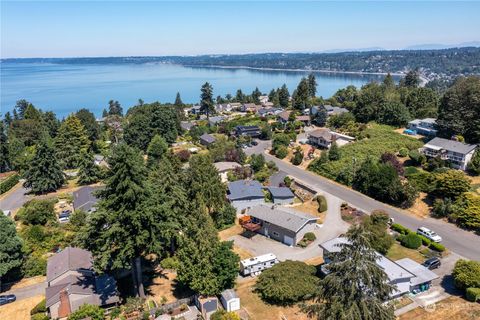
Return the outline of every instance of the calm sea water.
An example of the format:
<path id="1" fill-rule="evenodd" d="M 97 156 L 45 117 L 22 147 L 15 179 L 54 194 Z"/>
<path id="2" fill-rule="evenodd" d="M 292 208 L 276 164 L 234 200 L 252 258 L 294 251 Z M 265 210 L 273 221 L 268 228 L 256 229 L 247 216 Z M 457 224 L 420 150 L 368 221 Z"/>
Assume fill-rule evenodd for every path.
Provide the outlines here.
<path id="1" fill-rule="evenodd" d="M 52 110 L 61 118 L 81 108 L 88 108 L 99 117 L 110 99 L 118 100 L 125 110 L 136 103 L 140 97 L 146 102 L 173 102 L 177 91 L 181 94 L 182 100 L 186 103 L 195 103 L 199 101 L 200 87 L 206 80 L 214 86 L 214 96 L 229 94 L 235 95 L 236 89 L 241 88 L 244 93 L 251 93 L 257 85 L 262 92 L 268 93 L 272 88 L 280 87 L 285 82 L 292 93 L 302 76 L 309 74 L 307 72 L 263 71 L 242 69 L 194 68 L 176 65 L 156 64 L 80 65 L 66 64 L 24 63 L 2 62 L 1 67 L 1 113 L 10 112 L 18 99 L 26 99 L 43 110 Z M 351 85 L 359 87 L 367 82 L 382 80 L 382 76 L 371 75 L 333 74 L 317 73 L 318 95 L 329 97 L 338 89 Z"/>

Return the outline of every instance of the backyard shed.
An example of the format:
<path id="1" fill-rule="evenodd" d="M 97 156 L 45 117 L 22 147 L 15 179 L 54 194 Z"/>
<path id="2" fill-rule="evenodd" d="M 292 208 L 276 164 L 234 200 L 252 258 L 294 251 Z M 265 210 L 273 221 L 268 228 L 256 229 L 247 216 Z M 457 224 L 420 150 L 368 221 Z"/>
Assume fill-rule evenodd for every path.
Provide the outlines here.
<path id="1" fill-rule="evenodd" d="M 233 289 L 229 289 L 224 291 L 221 293 L 221 302 L 224 308 L 227 312 L 235 311 L 240 309 L 240 299 L 237 295 L 235 291 Z"/>

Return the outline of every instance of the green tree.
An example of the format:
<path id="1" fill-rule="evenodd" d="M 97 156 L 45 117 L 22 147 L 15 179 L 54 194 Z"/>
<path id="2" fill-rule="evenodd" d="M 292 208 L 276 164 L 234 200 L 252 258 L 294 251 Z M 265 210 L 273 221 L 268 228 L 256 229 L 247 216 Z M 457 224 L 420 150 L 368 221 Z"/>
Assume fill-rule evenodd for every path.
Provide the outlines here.
<path id="1" fill-rule="evenodd" d="M 147 148 L 147 165 L 150 169 L 152 167 L 159 162 L 161 158 L 165 155 L 168 150 L 168 145 L 164 138 L 161 136 L 157 134 L 152 139 Z"/>
<path id="2" fill-rule="evenodd" d="M 471 160 L 467 165 L 467 167 L 468 171 L 474 175 L 480 175 L 480 149 L 477 149 L 474 154 Z"/>
<path id="3" fill-rule="evenodd" d="M 439 196 L 453 199 L 470 190 L 470 180 L 466 177 L 464 173 L 456 170 L 451 169 L 444 172 L 438 173 L 435 175 L 436 181 L 436 187 L 434 192 Z"/>
<path id="4" fill-rule="evenodd" d="M 278 94 L 279 99 L 279 103 L 282 108 L 287 108 L 289 103 L 290 94 L 286 85 L 287 84 L 283 84 L 281 88 L 279 89 Z"/>
<path id="5" fill-rule="evenodd" d="M 455 264 L 452 274 L 454 279 L 454 283 L 457 288 L 464 290 L 470 287 L 480 288 L 480 261 L 472 261 L 460 259 Z"/>
<path id="6" fill-rule="evenodd" d="M 328 152 L 328 159 L 331 161 L 335 161 L 340 159 L 341 158 L 341 154 L 338 146 L 336 142 L 332 142 L 332 143 Z"/>
<path id="7" fill-rule="evenodd" d="M 11 165 L 10 164 L 10 160 L 8 144 L 7 137 L 5 133 L 4 125 L 4 121 L 0 121 L 0 173 L 6 172 L 9 171 Z"/>
<path id="8" fill-rule="evenodd" d="M 68 320 L 80 320 L 88 318 L 88 319 L 95 320 L 104 320 L 105 318 L 105 310 L 100 307 L 96 305 L 85 304 L 81 306 L 80 305 L 79 309 L 72 313 L 68 316 Z"/>
<path id="9" fill-rule="evenodd" d="M 291 160 L 292 164 L 295 165 L 300 165 L 302 163 L 304 154 L 303 155 L 303 151 L 301 147 L 297 147 Z"/>
<path id="10" fill-rule="evenodd" d="M 385 92 L 384 88 L 380 85 L 376 83 L 370 83 L 362 87 L 362 88 L 357 95 L 356 100 L 356 106 L 352 111 L 357 121 L 365 123 L 376 119 L 378 115 L 381 108 L 386 101 Z"/>
<path id="11" fill-rule="evenodd" d="M 460 196 L 451 210 L 453 211 L 451 217 L 455 219 L 458 224 L 462 227 L 478 231 L 480 230 L 480 196 L 472 192 L 468 192 Z"/>
<path id="12" fill-rule="evenodd" d="M 49 142 L 44 140 L 37 145 L 35 154 L 29 165 L 29 166 L 24 175 L 25 180 L 24 187 L 31 188 L 32 193 L 39 194 L 46 193 L 55 191 L 61 187 L 65 181 L 64 175 L 58 162 L 53 148 Z"/>
<path id="13" fill-rule="evenodd" d="M 213 164 L 211 157 L 207 155 L 198 154 L 191 157 L 189 161 L 190 166 L 187 172 L 187 184 L 189 187 L 190 198 L 192 199 L 199 198 L 204 202 L 209 213 L 220 210 L 224 206 L 225 202 L 224 193 L 225 195 L 225 188 L 221 181 L 217 170 Z"/>
<path id="14" fill-rule="evenodd" d="M 177 92 L 174 104 L 176 106 L 183 106 L 184 104 L 182 100 L 179 92 Z"/>
<path id="15" fill-rule="evenodd" d="M 209 119 L 210 114 L 212 114 L 216 111 L 214 109 L 213 94 L 213 89 L 212 85 L 207 82 L 201 87 L 201 94 L 200 99 L 201 97 L 200 105 L 202 113 L 203 112 L 207 115 L 207 119 Z"/>
<path id="16" fill-rule="evenodd" d="M 22 244 L 22 240 L 17 234 L 15 225 L 13 221 L 2 213 L 0 216 L 0 286 L 1 284 L 1 280 L 3 276 L 13 269 L 21 266 L 23 259 Z"/>
<path id="17" fill-rule="evenodd" d="M 234 224 L 236 216 L 236 210 L 231 204 L 227 203 L 228 204 L 225 204 L 223 208 L 217 212 L 213 213 L 213 218 L 215 225 L 218 229 L 222 229 L 233 224 Z"/>
<path id="18" fill-rule="evenodd" d="M 480 143 L 480 117 L 477 116 L 480 114 L 480 77 L 468 77 L 466 78 L 459 78 L 452 87 L 450 87 L 444 95 L 441 100 L 437 122 L 440 134 L 449 138 L 454 135 L 462 135 L 468 143 Z"/>
<path id="19" fill-rule="evenodd" d="M 100 132 L 100 127 L 95 118 L 94 114 L 87 109 L 83 108 L 78 111 L 75 115 L 80 121 L 84 127 L 87 133 L 87 135 L 90 141 L 94 142 L 95 141 L 99 138 Z"/>
<path id="20" fill-rule="evenodd" d="M 266 163 L 265 160 L 264 156 L 261 154 L 252 154 L 251 156 L 250 165 L 254 172 L 256 172 L 262 170 L 265 166 Z"/>
<path id="21" fill-rule="evenodd" d="M 362 222 L 363 226 L 367 232 L 368 237 L 373 249 L 382 254 L 385 255 L 393 244 L 394 240 L 392 236 L 388 233 L 388 225 L 389 217 L 386 213 L 382 211 L 376 210 L 371 213 L 371 215 L 366 217 Z"/>
<path id="22" fill-rule="evenodd" d="M 57 134 L 60 124 L 59 120 L 56 117 L 55 113 L 51 111 L 48 111 L 42 114 L 42 121 L 44 124 L 46 130 L 51 138 L 55 138 Z"/>
<path id="23" fill-rule="evenodd" d="M 123 116 L 123 109 L 118 101 L 111 100 L 107 103 L 109 104 L 108 115 L 113 116 Z"/>
<path id="24" fill-rule="evenodd" d="M 325 126 L 327 122 L 328 114 L 326 109 L 324 106 L 320 106 L 317 112 L 313 117 L 312 121 L 317 125 L 321 127 L 323 127 Z"/>
<path id="25" fill-rule="evenodd" d="M 146 184 L 147 177 L 143 159 L 141 153 L 125 144 L 116 146 L 110 159 L 110 176 L 105 180 L 106 187 L 98 193 L 100 198 L 97 211 L 90 214 L 89 223 L 80 235 L 80 241 L 86 249 L 90 250 L 96 258 L 95 261 L 96 267 L 100 270 L 132 269 L 132 274 L 134 282 L 134 291 L 137 296 L 144 297 L 141 267 L 141 256 L 151 252 L 147 252 L 153 241 L 149 223 L 151 211 L 142 209 L 145 201 L 148 197 L 148 192 Z"/>
<path id="26" fill-rule="evenodd" d="M 407 124 L 410 119 L 410 115 L 407 108 L 403 104 L 399 102 L 386 102 L 381 105 L 376 116 L 377 121 L 380 123 L 395 126 L 403 126 Z"/>
<path id="27" fill-rule="evenodd" d="M 422 87 L 410 90 L 406 98 L 406 106 L 409 111 L 410 115 L 415 118 L 419 118 L 436 117 L 438 109 L 439 99 L 437 95 L 434 90 L 427 88 Z"/>
<path id="28" fill-rule="evenodd" d="M 55 145 L 57 158 L 62 164 L 64 168 L 70 169 L 78 167 L 82 158 L 82 152 L 86 152 L 90 148 L 90 143 L 87 132 L 79 119 L 72 114 L 67 117 L 60 127 L 56 138 L 55 139 Z"/>
<path id="29" fill-rule="evenodd" d="M 309 316 L 319 319 L 336 319 L 340 320 L 359 319 L 369 319 L 386 320 L 395 319 L 393 307 L 385 304 L 394 288 L 389 284 L 387 275 L 376 263 L 379 257 L 371 245 L 368 234 L 362 226 L 353 226 L 347 234 L 348 243 L 341 244 L 340 252 L 331 254 L 331 261 L 327 267 L 329 273 L 321 282 L 317 290 L 315 303 L 305 308 Z"/>
<path id="30" fill-rule="evenodd" d="M 303 110 L 308 107 L 309 107 L 310 103 L 309 104 L 310 96 L 310 88 L 308 80 L 306 78 L 302 78 L 299 83 L 296 90 L 295 89 L 295 93 L 293 101 L 293 106 L 294 108 L 299 110 Z"/>
<path id="31" fill-rule="evenodd" d="M 85 151 L 81 151 L 81 160 L 79 164 L 78 181 L 79 185 L 86 185 L 98 182 L 101 177 L 101 173 L 99 168 L 94 162 L 94 155 L 90 152 Z"/>
<path id="32" fill-rule="evenodd" d="M 385 87 L 390 89 L 395 87 L 395 83 L 393 79 L 393 78 L 389 72 L 385 77 L 383 81 L 383 84 Z"/>
<path id="33" fill-rule="evenodd" d="M 308 76 L 307 80 L 308 82 L 309 96 L 312 98 L 314 98 L 316 94 L 317 88 L 317 82 L 314 74 L 312 73 L 311 72 Z"/>
<path id="34" fill-rule="evenodd" d="M 418 70 L 410 70 L 405 76 L 403 84 L 407 87 L 411 88 L 415 88 L 419 86 L 420 82 L 420 80 Z"/>
<path id="35" fill-rule="evenodd" d="M 49 221 L 54 221 L 55 219 L 54 205 L 56 201 L 50 199 L 42 200 L 32 199 L 24 204 L 24 205 L 19 211 L 17 215 L 19 220 L 26 224 L 33 225 L 45 225 Z"/>

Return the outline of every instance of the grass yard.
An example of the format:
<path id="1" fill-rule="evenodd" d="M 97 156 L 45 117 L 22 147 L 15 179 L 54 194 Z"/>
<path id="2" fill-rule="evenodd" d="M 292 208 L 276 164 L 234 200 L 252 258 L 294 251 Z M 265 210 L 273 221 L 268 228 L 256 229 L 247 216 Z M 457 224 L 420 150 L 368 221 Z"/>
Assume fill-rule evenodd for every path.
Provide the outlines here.
<path id="1" fill-rule="evenodd" d="M 431 208 L 427 198 L 428 194 L 421 192 L 412 207 L 408 208 L 407 212 L 411 214 L 420 218 L 425 218 L 429 217 L 430 213 L 430 208 Z"/>
<path id="2" fill-rule="evenodd" d="M 0 306 L 0 319 L 5 320 L 30 320 L 30 312 L 44 297 L 44 295 L 38 295 L 33 297 L 16 301 L 12 303 L 6 305 Z"/>
<path id="3" fill-rule="evenodd" d="M 35 277 L 25 278 L 21 279 L 21 280 L 13 285 L 9 290 L 14 290 L 26 287 L 44 282 L 46 281 L 46 276 L 33 276 Z"/>
<path id="4" fill-rule="evenodd" d="M 469 320 L 480 319 L 480 304 L 466 301 L 460 297 L 452 296 L 434 305 L 427 308 L 426 310 L 420 307 L 413 310 L 402 315 L 397 319 L 401 320 Z"/>
<path id="5" fill-rule="evenodd" d="M 263 302 L 257 294 L 252 290 L 256 280 L 255 277 L 244 281 L 239 282 L 236 287 L 237 293 L 241 301 L 242 308 L 249 314 L 251 320 L 302 320 L 308 319 L 306 315 L 299 310 L 299 307 L 295 306 L 289 307 L 284 307 L 269 305 Z"/>
<path id="6" fill-rule="evenodd" d="M 243 232 L 243 228 L 238 224 L 238 219 L 236 219 L 235 222 L 235 224 L 229 228 L 223 230 L 218 233 L 220 240 L 225 241 L 229 239 L 230 237 L 241 234 Z"/>
<path id="7" fill-rule="evenodd" d="M 395 242 L 389 250 L 386 256 L 388 258 L 391 260 L 395 261 L 404 258 L 409 258 L 419 263 L 423 263 L 425 261 L 425 257 L 418 251 L 417 250 L 409 249 L 403 246 L 397 242 Z"/>

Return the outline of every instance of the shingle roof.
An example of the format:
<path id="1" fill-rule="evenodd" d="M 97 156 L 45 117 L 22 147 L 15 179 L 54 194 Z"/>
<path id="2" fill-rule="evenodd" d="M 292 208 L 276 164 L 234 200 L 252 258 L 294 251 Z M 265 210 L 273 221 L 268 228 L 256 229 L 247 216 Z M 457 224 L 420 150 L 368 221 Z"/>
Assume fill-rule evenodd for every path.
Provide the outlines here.
<path id="1" fill-rule="evenodd" d="M 90 210 L 95 206 L 98 201 L 98 199 L 94 196 L 93 192 L 99 189 L 99 187 L 96 187 L 86 186 L 81 188 L 73 193 L 73 199 L 74 197 L 73 204 L 74 210 L 76 210 L 80 209 L 88 212 Z"/>
<path id="2" fill-rule="evenodd" d="M 267 187 L 268 190 L 271 194 L 274 199 L 276 198 L 279 199 L 285 199 L 294 198 L 294 195 L 290 188 L 286 187 Z"/>
<path id="3" fill-rule="evenodd" d="M 210 117 L 209 120 L 210 123 L 215 124 L 219 122 L 221 122 L 225 120 L 225 117 L 221 116 L 213 116 L 215 117 Z"/>
<path id="4" fill-rule="evenodd" d="M 232 170 L 238 167 L 242 167 L 241 166 L 240 164 L 236 162 L 231 162 L 226 161 L 222 162 L 217 162 L 213 164 L 220 173 L 223 172 L 230 170 Z"/>
<path id="5" fill-rule="evenodd" d="M 238 297 L 236 293 L 233 289 L 227 289 L 222 292 L 221 295 L 226 301 L 230 301 L 229 300 L 238 298 Z"/>
<path id="6" fill-rule="evenodd" d="M 437 148 L 445 149 L 445 150 L 462 154 L 467 154 L 476 149 L 477 145 L 472 145 L 452 140 L 445 139 L 436 137 L 423 146 L 427 148 L 432 145 L 434 149 Z"/>
<path id="7" fill-rule="evenodd" d="M 193 122 L 186 121 L 182 121 L 181 120 L 180 125 L 183 130 L 187 130 L 187 131 L 191 129 L 191 128 L 195 126 L 195 123 Z"/>
<path id="8" fill-rule="evenodd" d="M 205 133 L 204 134 L 200 136 L 200 140 L 205 141 L 207 143 L 212 143 L 216 141 L 215 137 L 209 134 Z"/>
<path id="9" fill-rule="evenodd" d="M 239 181 L 230 182 L 228 185 L 229 193 L 228 198 L 231 200 L 238 200 L 255 198 L 259 199 L 263 199 L 264 197 L 261 184 L 255 180 L 237 180 Z"/>
<path id="10" fill-rule="evenodd" d="M 49 258 L 47 264 L 47 281 L 49 282 L 55 279 L 66 272 L 72 270 L 86 269 L 90 270 L 93 269 L 93 261 L 92 254 L 88 251 L 83 249 L 72 247 L 67 247 L 62 251 Z"/>
<path id="11" fill-rule="evenodd" d="M 317 221 L 317 217 L 302 213 L 292 209 L 284 207 L 280 207 L 263 205 L 258 205 L 251 208 L 248 213 L 251 216 L 281 227 L 290 231 L 297 232 L 307 223 L 313 221 Z"/>
<path id="12" fill-rule="evenodd" d="M 334 138 L 334 134 L 333 136 L 329 129 L 325 128 L 321 128 L 312 131 L 308 133 L 308 136 L 311 136 L 317 138 L 322 138 L 326 140 L 327 141 L 332 141 Z"/>

